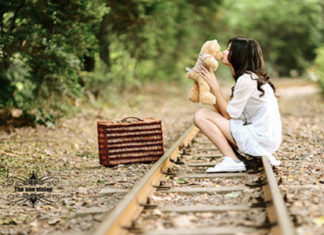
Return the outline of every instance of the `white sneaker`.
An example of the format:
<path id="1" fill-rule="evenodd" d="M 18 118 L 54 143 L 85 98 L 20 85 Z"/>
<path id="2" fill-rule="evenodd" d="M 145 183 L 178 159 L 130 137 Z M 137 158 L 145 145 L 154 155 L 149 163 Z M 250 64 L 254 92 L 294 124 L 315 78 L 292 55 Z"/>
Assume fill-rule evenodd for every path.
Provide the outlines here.
<path id="1" fill-rule="evenodd" d="M 206 172 L 208 173 L 212 173 L 229 172 L 246 171 L 246 168 L 243 162 L 241 161 L 236 161 L 229 157 L 225 156 L 224 155 L 223 161 L 217 164 L 213 167 L 212 168 L 208 168 Z"/>
<path id="2" fill-rule="evenodd" d="M 281 161 L 276 159 L 273 155 L 267 155 L 265 156 L 269 159 L 269 163 L 270 162 L 272 166 L 277 166 L 281 165 Z"/>

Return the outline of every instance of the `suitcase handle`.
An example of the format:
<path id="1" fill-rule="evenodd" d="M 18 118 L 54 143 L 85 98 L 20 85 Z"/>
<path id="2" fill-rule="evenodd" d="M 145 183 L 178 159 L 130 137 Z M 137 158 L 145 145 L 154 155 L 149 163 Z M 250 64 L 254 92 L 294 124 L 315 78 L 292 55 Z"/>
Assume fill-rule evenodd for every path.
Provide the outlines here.
<path id="1" fill-rule="evenodd" d="M 121 122 L 125 122 L 129 119 L 131 118 L 135 119 L 139 121 L 145 121 L 143 119 L 136 117 L 134 117 L 130 116 L 132 117 L 127 117 L 121 120 Z"/>

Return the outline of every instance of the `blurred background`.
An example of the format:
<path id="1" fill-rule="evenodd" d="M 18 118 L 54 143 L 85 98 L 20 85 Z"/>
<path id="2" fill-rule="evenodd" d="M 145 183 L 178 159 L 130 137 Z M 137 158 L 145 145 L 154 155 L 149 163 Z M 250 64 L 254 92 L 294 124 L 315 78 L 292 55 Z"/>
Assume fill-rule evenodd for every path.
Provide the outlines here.
<path id="1" fill-rule="evenodd" d="M 0 124 L 11 115 L 22 116 L 34 123 L 47 124 L 52 123 L 67 112 L 73 112 L 76 102 L 97 104 L 101 102 L 114 102 L 122 97 L 125 92 L 140 91 L 142 86 L 149 83 L 164 83 L 185 88 L 192 86 L 192 81 L 186 78 L 185 66 L 194 66 L 202 44 L 207 40 L 217 39 L 224 50 L 229 39 L 235 36 L 251 37 L 258 40 L 263 50 L 266 64 L 266 71 L 274 78 L 300 77 L 316 81 L 324 93 L 324 0 L 265 0 L 261 1 L 249 0 L 155 0 L 73 0 L 67 1 L 45 0 L 1 0 L 0 13 Z M 231 73 L 225 66 L 219 66 L 216 75 L 220 81 L 233 80 Z"/>

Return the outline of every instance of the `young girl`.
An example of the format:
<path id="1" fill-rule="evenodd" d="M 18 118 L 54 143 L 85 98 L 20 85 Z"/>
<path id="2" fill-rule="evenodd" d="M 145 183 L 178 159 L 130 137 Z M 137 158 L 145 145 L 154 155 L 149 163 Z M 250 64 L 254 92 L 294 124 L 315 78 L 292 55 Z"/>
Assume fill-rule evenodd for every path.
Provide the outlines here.
<path id="1" fill-rule="evenodd" d="M 276 89 L 273 84 L 269 81 L 270 77 L 263 71 L 264 63 L 261 47 L 257 41 L 253 39 L 236 37 L 229 40 L 227 49 L 223 53 L 222 63 L 230 67 L 232 71 L 235 82 L 229 102 L 226 101 L 221 90 L 218 82 L 213 72 L 203 68 L 201 75 L 209 84 L 211 88 L 211 92 L 216 96 L 215 112 L 208 109 L 200 109 L 194 115 L 194 123 L 218 148 L 224 156 L 222 162 L 207 170 L 208 173 L 217 172 L 223 172 L 246 171 L 244 163 L 237 158 L 232 148 L 246 154 L 254 156 L 267 156 L 272 165 L 280 165 L 280 161 L 276 160 L 272 154 L 279 148 L 282 140 L 282 127 L 279 109 L 275 94 Z"/>

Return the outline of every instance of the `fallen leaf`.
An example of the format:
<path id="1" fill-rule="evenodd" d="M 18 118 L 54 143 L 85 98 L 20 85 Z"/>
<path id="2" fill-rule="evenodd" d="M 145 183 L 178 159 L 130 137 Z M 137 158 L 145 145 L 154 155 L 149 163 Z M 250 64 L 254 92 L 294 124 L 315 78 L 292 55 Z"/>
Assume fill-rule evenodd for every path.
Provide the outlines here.
<path id="1" fill-rule="evenodd" d="M 177 184 L 183 184 L 187 182 L 182 178 L 178 178 L 176 181 Z"/>
<path id="2" fill-rule="evenodd" d="M 324 225 L 324 216 L 321 216 L 313 220 L 314 222 L 317 226 L 321 226 Z"/>
<path id="3" fill-rule="evenodd" d="M 202 213 L 201 212 L 200 217 L 206 218 L 210 218 L 213 217 L 213 213 L 209 212 L 205 212 L 207 213 Z"/>
<path id="4" fill-rule="evenodd" d="M 49 226 L 50 225 L 54 225 L 58 223 L 59 221 L 60 223 L 60 219 L 59 218 L 55 218 L 48 221 Z"/>
<path id="5" fill-rule="evenodd" d="M 191 224 L 191 220 L 193 217 L 194 216 L 181 215 L 183 216 L 179 216 L 172 220 L 172 225 L 173 223 L 174 227 L 179 228 L 188 228 Z"/>
<path id="6" fill-rule="evenodd" d="M 159 215 L 160 216 L 164 214 L 158 209 L 154 209 L 153 211 L 153 215 Z"/>
<path id="7" fill-rule="evenodd" d="M 240 196 L 241 194 L 241 192 L 239 191 L 237 192 L 233 192 L 226 194 L 226 196 L 235 198 L 236 197 Z"/>
<path id="8" fill-rule="evenodd" d="M 38 222 L 39 221 L 35 220 L 29 224 L 33 227 L 38 227 Z"/>
<path id="9" fill-rule="evenodd" d="M 12 117 L 17 118 L 19 118 L 23 113 L 24 112 L 20 109 L 12 109 L 11 112 Z"/>

